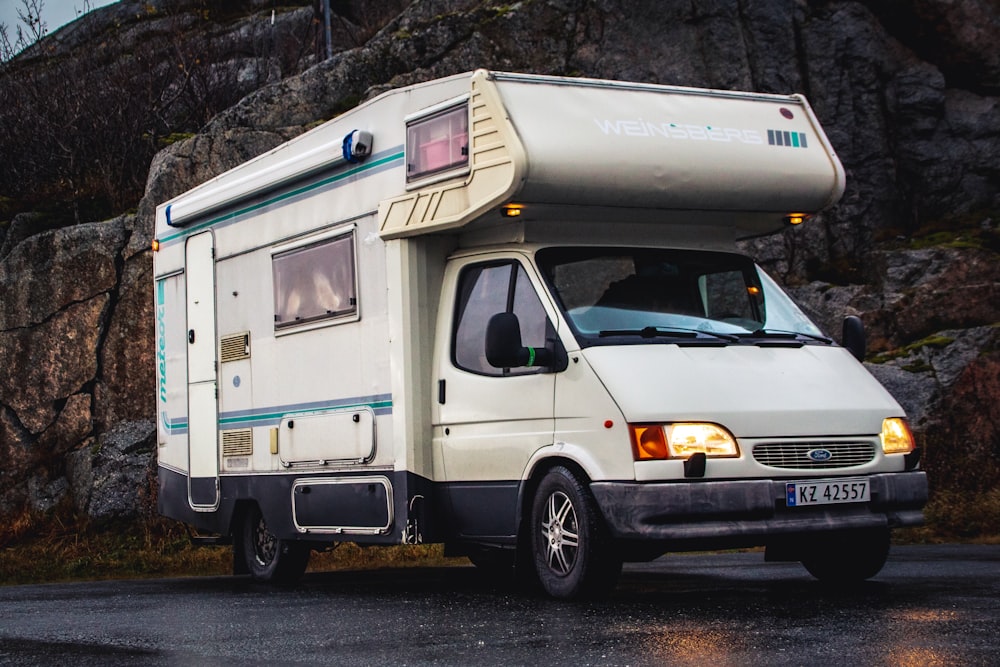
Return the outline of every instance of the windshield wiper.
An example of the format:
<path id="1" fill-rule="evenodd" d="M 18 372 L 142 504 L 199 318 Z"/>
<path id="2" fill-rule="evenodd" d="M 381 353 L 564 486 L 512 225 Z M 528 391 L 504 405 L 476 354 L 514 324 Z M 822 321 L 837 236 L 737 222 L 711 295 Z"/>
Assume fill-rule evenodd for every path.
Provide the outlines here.
<path id="1" fill-rule="evenodd" d="M 773 339 L 778 339 L 794 341 L 801 338 L 805 338 L 828 344 L 832 344 L 833 340 L 828 337 L 793 331 L 774 329 L 765 329 L 761 328 L 747 334 L 739 334 L 739 337 L 745 339 L 750 338 Z"/>
<path id="2" fill-rule="evenodd" d="M 739 340 L 736 336 L 709 331 L 674 327 L 647 326 L 641 329 L 603 330 L 599 332 L 599 337 L 626 336 L 639 336 L 644 338 L 665 337 L 670 337 L 692 339 L 698 338 L 703 335 L 730 342 L 738 342 Z"/>

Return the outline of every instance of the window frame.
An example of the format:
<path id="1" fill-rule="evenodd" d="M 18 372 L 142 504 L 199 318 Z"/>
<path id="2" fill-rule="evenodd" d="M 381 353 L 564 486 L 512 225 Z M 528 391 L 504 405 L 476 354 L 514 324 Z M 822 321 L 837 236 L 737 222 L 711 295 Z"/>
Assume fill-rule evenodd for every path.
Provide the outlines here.
<path id="1" fill-rule="evenodd" d="M 336 228 L 319 235 L 314 235 L 287 243 L 272 247 L 270 251 L 272 307 L 272 325 L 275 337 L 361 320 L 361 303 L 359 277 L 357 237 L 357 227 L 353 224 Z M 287 259 L 305 250 L 334 244 L 342 241 L 348 239 L 351 258 L 349 267 L 351 274 L 351 287 L 353 291 L 353 303 L 351 308 L 330 313 L 282 323 L 278 323 L 277 263 L 283 259 Z"/>
<path id="2" fill-rule="evenodd" d="M 471 138 L 472 122 L 468 95 L 464 95 L 420 111 L 405 118 L 404 147 L 405 183 L 408 190 L 446 180 L 469 173 L 471 169 Z M 456 112 L 464 112 L 465 132 L 464 160 L 454 161 L 436 169 L 417 172 L 411 175 L 410 168 L 417 147 L 411 145 L 411 132 L 417 131 L 420 126 L 425 124 L 429 125 Z"/>
<path id="3" fill-rule="evenodd" d="M 551 315 L 526 263 L 516 257 L 506 257 L 489 260 L 469 263 L 460 268 L 455 284 L 455 288 L 449 347 L 450 362 L 456 370 L 484 377 L 516 377 L 544 373 L 547 368 L 539 366 L 508 368 L 498 368 L 490 366 L 491 372 L 486 372 L 461 364 L 458 359 L 458 335 L 463 316 L 471 294 L 463 295 L 465 278 L 472 270 L 483 270 L 496 267 L 515 267 L 513 279 L 508 275 L 507 291 L 503 299 L 505 306 L 504 312 L 513 312 L 517 288 L 520 283 L 517 276 L 521 273 L 538 304 L 539 308 L 545 319 L 545 347 L 549 339 L 558 336 Z M 521 323 L 522 336 L 524 331 L 523 323 Z M 485 345 L 485 334 L 482 341 Z"/>

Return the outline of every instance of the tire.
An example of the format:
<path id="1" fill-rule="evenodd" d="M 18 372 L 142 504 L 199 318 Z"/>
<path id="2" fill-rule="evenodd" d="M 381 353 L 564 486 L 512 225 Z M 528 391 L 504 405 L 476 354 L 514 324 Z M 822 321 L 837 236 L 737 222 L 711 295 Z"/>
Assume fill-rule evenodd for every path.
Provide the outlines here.
<path id="1" fill-rule="evenodd" d="M 890 530 L 885 528 L 833 533 L 822 536 L 814 542 L 808 555 L 802 559 L 802 564 L 811 575 L 822 582 L 836 584 L 847 584 L 860 582 L 875 576 L 883 567 L 887 559 L 890 547 Z"/>
<path id="2" fill-rule="evenodd" d="M 616 554 L 597 506 L 586 485 L 569 469 L 559 466 L 549 471 L 542 480 L 534 496 L 530 521 L 532 553 L 538 580 L 545 592 L 554 598 L 567 599 L 593 598 L 605 596 L 614 588 L 621 571 L 622 561 Z"/>
<path id="3" fill-rule="evenodd" d="M 308 564 L 311 549 L 301 542 L 279 539 L 270 531 L 259 508 L 255 506 L 246 512 L 242 537 L 242 549 L 247 568 L 253 579 L 257 581 L 283 585 L 293 584 L 300 579 Z"/>

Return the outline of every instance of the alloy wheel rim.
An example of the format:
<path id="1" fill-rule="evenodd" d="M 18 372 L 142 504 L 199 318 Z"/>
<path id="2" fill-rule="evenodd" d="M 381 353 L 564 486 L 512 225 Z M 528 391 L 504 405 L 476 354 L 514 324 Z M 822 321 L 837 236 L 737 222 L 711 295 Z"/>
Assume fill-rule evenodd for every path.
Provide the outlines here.
<path id="1" fill-rule="evenodd" d="M 276 551 L 277 538 L 269 531 L 263 517 L 260 517 L 254 532 L 254 549 L 257 562 L 261 565 L 268 565 L 274 558 Z"/>
<path id="2" fill-rule="evenodd" d="M 579 529 L 576 512 L 570 497 L 557 490 L 548 497 L 541 527 L 546 563 L 551 570 L 562 577 L 569 574 L 575 564 L 579 547 Z"/>

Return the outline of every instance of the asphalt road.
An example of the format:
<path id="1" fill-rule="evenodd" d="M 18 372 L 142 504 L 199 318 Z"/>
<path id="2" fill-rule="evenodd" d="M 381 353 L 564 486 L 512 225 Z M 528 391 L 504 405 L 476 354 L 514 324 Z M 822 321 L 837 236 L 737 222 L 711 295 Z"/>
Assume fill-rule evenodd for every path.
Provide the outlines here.
<path id="1" fill-rule="evenodd" d="M 564 603 L 510 590 L 469 567 L 308 574 L 294 590 L 271 589 L 237 577 L 126 581 L 0 587 L 0 665 L 42 664 L 89 665 L 272 665 L 276 664 L 423 665 L 857 665 L 942 666 L 1000 664 L 1000 546 L 896 546 L 885 569 L 874 579 L 857 587 L 832 589 L 813 581 L 798 564 L 763 563 L 762 553 L 670 555 L 646 565 L 629 565 L 613 598 L 602 602 Z"/>

